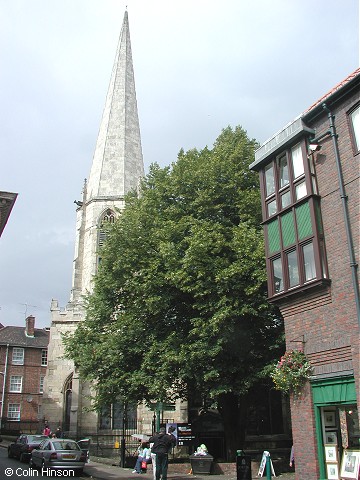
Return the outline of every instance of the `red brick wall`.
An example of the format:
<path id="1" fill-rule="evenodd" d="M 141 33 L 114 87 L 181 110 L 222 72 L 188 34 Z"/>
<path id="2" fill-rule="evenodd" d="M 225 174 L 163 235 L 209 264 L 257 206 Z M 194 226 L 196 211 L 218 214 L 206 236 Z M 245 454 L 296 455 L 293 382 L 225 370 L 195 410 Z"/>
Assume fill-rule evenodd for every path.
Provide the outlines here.
<path id="1" fill-rule="evenodd" d="M 338 175 L 335 159 L 333 142 L 330 136 L 321 141 L 322 149 L 315 154 L 315 163 L 318 186 L 321 197 L 321 207 L 329 273 L 331 284 L 328 289 L 306 295 L 295 300 L 289 300 L 280 307 L 284 317 L 287 349 L 299 348 L 302 344 L 297 342 L 304 339 L 304 351 L 318 362 L 316 367 L 317 373 L 341 372 L 354 368 L 358 407 L 360 411 L 359 358 L 359 346 L 360 332 L 355 303 L 355 299 L 344 218 L 343 206 L 340 194 Z M 338 138 L 339 151 L 345 188 L 348 199 L 348 209 L 353 238 L 355 257 L 359 263 L 359 227 L 360 223 L 359 188 L 359 155 L 355 157 L 351 140 L 347 112 L 359 99 L 358 93 L 343 103 L 341 107 L 333 110 Z M 297 479 L 318 479 L 319 476 L 313 408 L 309 384 L 307 388 L 301 397 L 291 402 L 293 435 L 295 450 Z M 329 130 L 328 114 L 324 113 L 315 125 L 308 125 L 316 128 L 316 137 Z"/>
<path id="2" fill-rule="evenodd" d="M 38 408 L 42 403 L 42 395 L 39 391 L 40 385 L 40 376 L 46 374 L 46 366 L 41 366 L 42 348 L 25 348 L 24 357 L 24 365 L 12 365 L 12 347 L 9 347 L 8 363 L 6 377 L 6 386 L 3 413 L 3 417 L 7 418 L 9 403 L 20 403 L 21 407 L 21 421 L 30 421 L 34 422 L 38 420 Z M 10 381 L 11 375 L 19 375 L 23 377 L 22 389 L 21 393 L 9 393 Z M 5 366 L 6 346 L 0 346 L 0 371 L 4 372 Z M 3 374 L 0 377 L 0 387 L 2 391 Z"/>

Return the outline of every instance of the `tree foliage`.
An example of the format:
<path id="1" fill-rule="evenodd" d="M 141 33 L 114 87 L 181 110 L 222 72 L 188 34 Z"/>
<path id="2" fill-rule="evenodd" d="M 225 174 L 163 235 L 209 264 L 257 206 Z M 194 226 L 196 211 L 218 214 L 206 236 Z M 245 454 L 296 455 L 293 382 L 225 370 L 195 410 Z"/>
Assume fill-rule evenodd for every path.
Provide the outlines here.
<path id="1" fill-rule="evenodd" d="M 161 168 L 154 163 L 142 184 L 140 195 L 129 195 L 125 209 L 109 232 L 101 254 L 102 261 L 95 279 L 93 293 L 88 299 L 86 319 L 79 326 L 73 336 L 65 339 L 67 355 L 73 358 L 82 376 L 95 382 L 98 406 L 121 397 L 129 401 L 162 401 L 188 397 L 193 391 L 221 405 L 221 400 L 228 395 L 241 396 L 257 381 L 265 365 L 273 362 L 278 355 L 277 349 L 282 323 L 266 300 L 266 276 L 258 178 L 249 168 L 257 143 L 249 138 L 241 127 L 224 129 L 211 149 L 180 151 L 177 161 L 169 167 Z"/>

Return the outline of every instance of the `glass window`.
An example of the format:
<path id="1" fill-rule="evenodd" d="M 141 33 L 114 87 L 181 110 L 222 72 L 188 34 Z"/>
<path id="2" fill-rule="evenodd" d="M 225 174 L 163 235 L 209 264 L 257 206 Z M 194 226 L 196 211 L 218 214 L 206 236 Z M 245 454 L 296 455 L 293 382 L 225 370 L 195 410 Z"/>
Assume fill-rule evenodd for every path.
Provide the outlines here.
<path id="1" fill-rule="evenodd" d="M 325 251 L 324 242 L 322 241 L 320 241 L 320 251 L 321 257 L 322 273 L 324 278 L 327 278 L 326 261 Z"/>
<path id="2" fill-rule="evenodd" d="M 282 263 L 281 258 L 276 258 L 278 259 L 274 259 L 272 263 L 273 267 L 273 273 L 274 283 L 273 287 L 275 292 L 277 293 L 283 291 L 284 287 L 283 277 L 282 268 Z"/>
<path id="3" fill-rule="evenodd" d="M 313 279 L 316 278 L 316 274 L 315 261 L 314 254 L 313 245 L 314 244 L 311 243 L 304 245 L 303 250 L 304 261 L 305 273 L 305 281 L 308 281 Z"/>
<path id="4" fill-rule="evenodd" d="M 297 257 L 297 253 L 296 251 L 292 251 L 287 254 L 288 271 L 289 281 L 289 287 L 293 287 L 299 284 L 299 275 Z"/>
<path id="5" fill-rule="evenodd" d="M 307 194 L 307 190 L 305 181 L 302 182 L 296 185 L 295 190 L 296 201 L 306 196 Z"/>
<path id="6" fill-rule="evenodd" d="M 314 194 L 318 194 L 317 185 L 316 179 L 315 176 L 310 177 L 312 178 L 312 182 L 313 192 Z"/>
<path id="7" fill-rule="evenodd" d="M 284 208 L 290 205 L 291 203 L 291 195 L 289 190 L 281 195 L 281 208 Z"/>
<path id="8" fill-rule="evenodd" d="M 276 200 L 273 200 L 267 204 L 268 210 L 268 215 L 269 217 L 273 215 L 277 212 Z"/>
<path id="9" fill-rule="evenodd" d="M 353 134 L 356 151 L 360 151 L 360 106 L 358 106 L 350 115 L 351 122 L 353 131 Z"/>
<path id="10" fill-rule="evenodd" d="M 17 365 L 23 365 L 24 363 L 24 348 L 19 348 L 15 347 L 13 348 L 12 357 L 12 364 Z"/>
<path id="11" fill-rule="evenodd" d="M 288 164 L 286 154 L 279 159 L 279 180 L 280 188 L 281 188 L 289 184 L 289 177 Z"/>
<path id="12" fill-rule="evenodd" d="M 22 389 L 22 376 L 17 376 L 17 375 L 15 376 L 11 376 L 10 379 L 10 392 L 15 393 L 21 393 Z"/>
<path id="13" fill-rule="evenodd" d="M 44 380 L 45 376 L 43 375 L 41 375 L 40 378 L 39 393 L 43 393 L 44 389 L 43 391 L 44 387 Z"/>
<path id="14" fill-rule="evenodd" d="M 265 167 L 266 192 L 266 196 L 268 196 L 274 193 L 275 191 L 274 172 L 273 165 L 271 164 Z"/>
<path id="15" fill-rule="evenodd" d="M 294 176 L 295 179 L 304 174 L 304 165 L 302 152 L 301 145 L 299 144 L 297 145 L 291 149 L 292 159 L 292 164 L 293 168 Z"/>
<path id="16" fill-rule="evenodd" d="M 20 421 L 20 404 L 9 404 L 8 407 L 8 412 L 7 416 L 9 420 L 16 421 Z"/>
<path id="17" fill-rule="evenodd" d="M 320 208 L 316 177 L 316 166 L 314 156 L 307 157 L 305 147 L 308 140 L 304 138 L 300 142 L 281 151 L 276 158 L 269 157 L 268 164 L 262 167 L 262 203 L 264 215 L 264 228 L 267 259 L 269 297 L 279 294 L 284 295 L 288 289 L 292 290 L 289 295 L 306 283 L 313 283 L 317 285 L 328 276 Z M 353 110 L 348 113 L 348 120 L 350 125 L 350 115 L 354 115 L 355 124 L 358 120 L 357 113 Z"/>
<path id="18" fill-rule="evenodd" d="M 41 365 L 43 366 L 47 366 L 48 360 L 47 354 L 48 354 L 47 350 L 45 349 L 43 349 L 42 352 Z"/>

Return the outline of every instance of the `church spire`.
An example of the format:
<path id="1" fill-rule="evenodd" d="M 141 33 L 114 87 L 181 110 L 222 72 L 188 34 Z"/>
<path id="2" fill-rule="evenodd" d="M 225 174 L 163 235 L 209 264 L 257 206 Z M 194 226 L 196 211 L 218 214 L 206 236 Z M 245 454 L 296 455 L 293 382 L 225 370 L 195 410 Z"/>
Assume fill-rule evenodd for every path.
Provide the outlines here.
<path id="1" fill-rule="evenodd" d="M 86 202 L 105 197 L 119 198 L 138 186 L 140 178 L 144 176 L 144 171 L 138 115 L 130 36 L 128 17 L 129 12 L 125 11 L 123 22 L 106 100 L 87 187 L 87 195 Z"/>
<path id="2" fill-rule="evenodd" d="M 109 218 L 115 218 L 117 212 L 125 208 L 124 196 L 130 191 L 138 188 L 140 180 L 144 174 L 136 96 L 127 10 L 124 17 L 102 118 L 94 154 L 89 178 L 84 188 L 82 202 L 75 202 L 78 206 L 75 251 L 72 285 L 70 303 L 80 305 L 83 295 L 92 291 L 93 278 L 96 273 L 99 262 L 99 250 L 102 240 L 102 223 Z"/>

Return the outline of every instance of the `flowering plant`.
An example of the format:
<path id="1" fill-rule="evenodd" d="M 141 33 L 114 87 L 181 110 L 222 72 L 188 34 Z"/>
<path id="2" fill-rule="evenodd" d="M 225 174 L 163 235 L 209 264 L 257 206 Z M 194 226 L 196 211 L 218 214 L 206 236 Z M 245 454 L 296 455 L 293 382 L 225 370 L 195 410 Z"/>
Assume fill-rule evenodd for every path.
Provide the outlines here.
<path id="1" fill-rule="evenodd" d="M 280 390 L 286 393 L 292 392 L 298 394 L 302 387 L 311 374 L 312 368 L 304 353 L 298 350 L 291 350 L 286 352 L 275 366 L 270 374 L 277 390 Z"/>
<path id="2" fill-rule="evenodd" d="M 201 444 L 197 449 L 195 453 L 193 454 L 196 455 L 208 455 L 208 452 L 207 447 L 203 444 Z"/>

